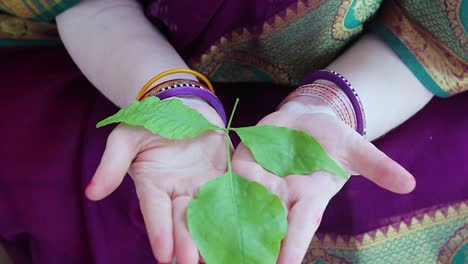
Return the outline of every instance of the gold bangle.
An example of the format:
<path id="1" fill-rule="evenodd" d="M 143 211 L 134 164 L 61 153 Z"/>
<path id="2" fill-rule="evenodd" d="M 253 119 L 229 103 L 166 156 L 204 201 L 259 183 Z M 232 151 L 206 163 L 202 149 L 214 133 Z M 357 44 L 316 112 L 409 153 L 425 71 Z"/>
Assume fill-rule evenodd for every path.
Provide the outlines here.
<path id="1" fill-rule="evenodd" d="M 166 89 L 169 89 L 177 87 L 198 87 L 201 89 L 208 90 L 211 94 L 211 91 L 204 85 L 198 81 L 191 80 L 187 79 L 174 79 L 172 80 L 166 81 L 159 84 L 147 90 L 141 98 L 140 100 L 142 100 L 149 96 L 155 96 Z"/>
<path id="2" fill-rule="evenodd" d="M 136 99 L 137 100 L 141 100 L 141 99 L 144 95 L 147 89 L 153 84 L 160 79 L 169 75 L 177 73 L 186 73 L 191 74 L 197 77 L 203 81 L 207 86 L 212 93 L 214 94 L 214 89 L 210 81 L 202 74 L 196 71 L 189 69 L 175 68 L 177 69 L 173 69 L 165 71 L 157 75 L 152 78 L 143 86 L 138 95 Z"/>

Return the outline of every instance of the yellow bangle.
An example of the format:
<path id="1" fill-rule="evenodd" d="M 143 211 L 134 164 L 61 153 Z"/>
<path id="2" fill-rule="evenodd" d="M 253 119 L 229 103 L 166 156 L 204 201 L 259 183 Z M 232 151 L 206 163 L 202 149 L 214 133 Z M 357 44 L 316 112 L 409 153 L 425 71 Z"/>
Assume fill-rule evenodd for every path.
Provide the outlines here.
<path id="1" fill-rule="evenodd" d="M 144 95 L 147 89 L 153 84 L 160 79 L 169 75 L 177 73 L 186 73 L 191 74 L 197 77 L 206 84 L 210 91 L 214 94 L 214 90 L 213 86 L 209 80 L 202 74 L 196 71 L 190 69 L 176 68 L 177 69 L 173 69 L 165 71 L 159 74 L 152 78 L 143 86 L 138 95 L 136 99 L 137 100 L 141 100 L 141 99 Z"/>

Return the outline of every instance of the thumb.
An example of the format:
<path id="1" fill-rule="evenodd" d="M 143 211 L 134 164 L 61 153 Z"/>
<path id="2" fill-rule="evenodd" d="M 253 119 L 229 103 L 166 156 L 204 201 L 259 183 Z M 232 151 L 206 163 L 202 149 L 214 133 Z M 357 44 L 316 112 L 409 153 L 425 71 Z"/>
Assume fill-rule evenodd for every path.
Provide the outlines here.
<path id="1" fill-rule="evenodd" d="M 348 159 L 354 161 L 351 166 L 353 171 L 357 172 L 378 185 L 383 188 L 396 193 L 410 193 L 415 187 L 416 183 L 414 177 L 404 168 L 386 155 L 371 143 L 364 139 L 360 138 L 355 140 L 350 140 L 348 151 Z"/>
<path id="2" fill-rule="evenodd" d="M 130 130 L 133 128 L 122 125 L 118 125 L 108 137 L 105 150 L 98 167 L 92 179 L 85 190 L 86 196 L 91 200 L 97 201 L 106 197 L 114 191 L 122 182 L 137 152 L 136 144 L 132 144 L 136 142 L 129 137 L 133 134 Z"/>

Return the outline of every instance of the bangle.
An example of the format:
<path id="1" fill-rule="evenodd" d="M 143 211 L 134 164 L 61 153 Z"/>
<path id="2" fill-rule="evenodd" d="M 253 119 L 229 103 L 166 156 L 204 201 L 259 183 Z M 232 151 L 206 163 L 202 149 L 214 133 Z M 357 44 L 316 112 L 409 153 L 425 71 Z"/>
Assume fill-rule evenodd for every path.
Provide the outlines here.
<path id="1" fill-rule="evenodd" d="M 190 87 L 208 90 L 209 92 L 208 88 L 199 82 L 193 80 L 187 79 L 173 79 L 175 80 L 170 80 L 162 83 L 154 87 L 149 90 L 142 96 L 140 100 L 142 100 L 150 96 L 156 96 L 157 94 L 166 90 L 181 87 Z"/>
<path id="2" fill-rule="evenodd" d="M 312 83 L 318 80 L 324 80 L 329 81 L 333 83 L 341 89 L 345 94 L 349 100 L 353 107 L 357 122 L 356 123 L 356 131 L 361 135 L 365 136 L 365 115 L 363 107 L 360 99 L 356 91 L 351 85 L 348 80 L 338 73 L 334 71 L 325 70 L 321 70 L 313 73 L 305 78 L 302 82 L 302 84 L 308 83 Z"/>
<path id="3" fill-rule="evenodd" d="M 204 100 L 213 107 L 221 118 L 224 124 L 227 125 L 227 119 L 225 111 L 223 106 L 219 98 L 209 91 L 204 89 L 197 88 L 191 87 L 179 87 L 170 89 L 160 92 L 156 96 L 162 100 L 168 98 L 178 96 L 193 96 L 198 97 Z"/>
<path id="4" fill-rule="evenodd" d="M 157 81 L 166 76 L 177 73 L 188 73 L 193 75 L 197 77 L 203 81 L 211 92 L 214 94 L 214 89 L 210 81 L 202 74 L 196 71 L 189 69 L 175 68 L 177 69 L 173 69 L 165 71 L 157 75 L 152 78 L 143 86 L 138 95 L 136 99 L 137 100 L 141 100 L 141 99 L 146 92 L 149 87 Z"/>
<path id="5" fill-rule="evenodd" d="M 315 83 L 311 84 L 308 84 L 301 86 L 296 89 L 284 99 L 278 108 L 281 108 L 285 103 L 289 102 L 298 97 L 303 96 L 313 97 L 325 105 L 329 106 L 338 118 L 346 124 L 356 130 L 357 128 L 357 122 L 356 117 L 353 106 L 351 104 L 344 93 L 339 88 L 335 86 Z"/>

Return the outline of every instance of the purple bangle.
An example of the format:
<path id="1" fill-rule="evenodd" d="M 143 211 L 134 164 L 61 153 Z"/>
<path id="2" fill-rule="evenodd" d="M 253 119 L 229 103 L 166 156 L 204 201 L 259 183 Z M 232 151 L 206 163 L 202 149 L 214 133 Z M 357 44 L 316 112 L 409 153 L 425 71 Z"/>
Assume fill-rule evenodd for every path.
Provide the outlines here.
<path id="1" fill-rule="evenodd" d="M 204 100 L 212 106 L 216 111 L 221 118 L 225 125 L 227 125 L 227 119 L 225 111 L 223 106 L 219 99 L 213 94 L 207 90 L 201 88 L 189 87 L 177 87 L 175 88 L 169 89 L 156 94 L 156 96 L 162 100 L 168 98 L 178 96 L 193 96 L 198 97 Z"/>
<path id="2" fill-rule="evenodd" d="M 361 101 L 356 91 L 351 85 L 348 80 L 338 73 L 334 71 L 328 70 L 319 70 L 309 75 L 304 78 L 300 85 L 312 83 L 318 80 L 324 80 L 329 81 L 333 83 L 339 87 L 346 95 L 350 101 L 354 109 L 356 116 L 357 123 L 356 126 L 356 131 L 364 137 L 366 133 L 365 128 L 365 116 Z"/>

